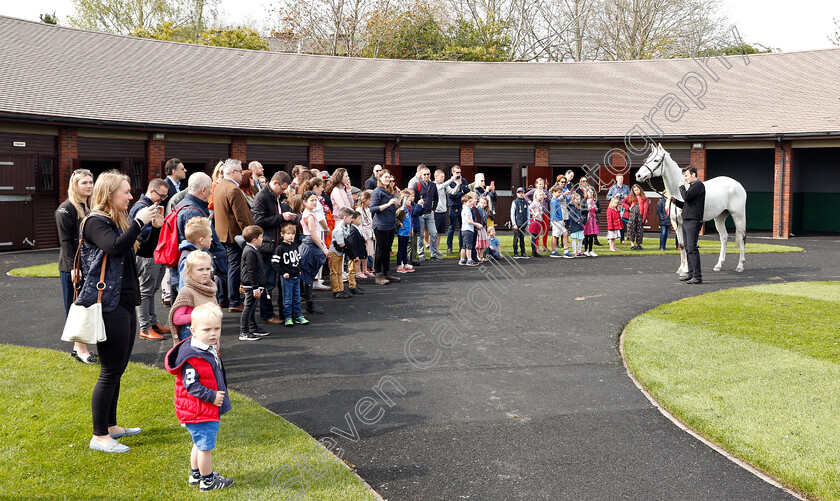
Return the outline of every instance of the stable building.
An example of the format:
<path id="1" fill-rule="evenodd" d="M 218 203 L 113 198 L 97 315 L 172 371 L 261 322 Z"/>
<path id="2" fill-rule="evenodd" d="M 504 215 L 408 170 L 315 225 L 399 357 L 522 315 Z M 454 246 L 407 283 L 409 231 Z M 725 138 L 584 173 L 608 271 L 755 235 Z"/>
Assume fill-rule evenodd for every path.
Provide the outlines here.
<path id="1" fill-rule="evenodd" d="M 219 159 L 259 160 L 269 174 L 301 164 L 322 169 L 346 168 L 357 186 L 370 176 L 374 163 L 392 170 L 399 186 L 412 176 L 418 163 L 447 170 L 458 163 L 469 180 L 479 171 L 495 182 L 498 191 L 497 224 L 506 224 L 514 189 L 541 177 L 552 179 L 569 169 L 597 180 L 604 194 L 618 172 L 631 184 L 646 155 L 646 143 L 661 143 L 681 166 L 695 164 L 702 178 L 726 175 L 741 181 L 748 193 L 748 230 L 770 231 L 780 239 L 802 232 L 840 232 L 840 195 L 840 95 L 835 77 L 840 73 L 840 49 L 699 59 L 565 63 L 490 63 L 362 59 L 240 50 L 133 38 L 0 17 L 0 63 L 5 73 L 0 83 L 0 210 L 6 222 L 0 230 L 0 250 L 57 247 L 53 212 L 65 195 L 71 170 L 84 167 L 96 173 L 115 168 L 128 174 L 138 196 L 151 178 L 161 177 L 166 158 L 180 157 L 189 171 L 210 171 Z"/>

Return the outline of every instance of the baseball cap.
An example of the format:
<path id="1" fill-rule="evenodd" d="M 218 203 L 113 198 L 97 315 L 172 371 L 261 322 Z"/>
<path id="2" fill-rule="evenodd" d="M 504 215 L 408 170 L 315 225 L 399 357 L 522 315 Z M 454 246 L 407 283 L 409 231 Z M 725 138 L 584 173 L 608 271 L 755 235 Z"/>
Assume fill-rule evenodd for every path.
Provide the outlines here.
<path id="1" fill-rule="evenodd" d="M 523 187 L 519 187 L 516 191 L 517 193 L 521 192 L 525 192 L 525 189 Z"/>

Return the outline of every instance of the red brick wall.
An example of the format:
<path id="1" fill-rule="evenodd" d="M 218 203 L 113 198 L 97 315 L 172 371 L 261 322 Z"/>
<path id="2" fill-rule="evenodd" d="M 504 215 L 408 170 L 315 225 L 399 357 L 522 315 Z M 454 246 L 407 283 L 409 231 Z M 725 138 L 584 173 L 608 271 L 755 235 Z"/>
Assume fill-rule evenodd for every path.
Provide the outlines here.
<path id="1" fill-rule="evenodd" d="M 549 144 L 535 144 L 535 166 L 540 167 L 545 167 L 549 166 Z"/>
<path id="2" fill-rule="evenodd" d="M 77 130 L 73 128 L 62 128 L 59 130 L 58 153 L 59 158 L 58 161 L 59 166 L 58 183 L 59 188 L 68 186 L 71 174 L 74 168 L 74 162 L 78 157 L 78 141 Z M 59 192 L 62 203 L 67 197 L 66 190 L 60 188 Z"/>
<path id="3" fill-rule="evenodd" d="M 386 143 L 385 152 L 385 164 L 389 166 L 396 166 L 400 165 L 399 160 L 399 146 L 389 142 L 390 143 Z"/>
<path id="4" fill-rule="evenodd" d="M 462 170 L 462 176 L 471 182 L 474 178 L 477 170 L 474 164 L 474 143 L 464 143 L 460 145 L 460 159 L 459 164 Z"/>
<path id="5" fill-rule="evenodd" d="M 148 182 L 155 178 L 163 178 L 165 175 L 164 171 L 165 159 L 165 140 L 160 140 L 150 139 L 148 142 L 148 150 L 147 154 L 148 162 Z"/>
<path id="6" fill-rule="evenodd" d="M 692 148 L 690 155 L 690 164 L 696 168 L 698 177 L 702 181 L 706 181 L 706 155 L 705 144 L 704 147 L 700 149 L 696 149 Z"/>
<path id="7" fill-rule="evenodd" d="M 792 150 L 790 141 L 781 143 L 776 143 L 775 153 L 774 193 L 773 216 L 773 236 L 776 238 L 789 238 L 791 226 L 791 215 L 792 195 L 791 180 Z M 782 164 L 782 155 L 784 149 L 784 167 Z"/>
<path id="8" fill-rule="evenodd" d="M 246 141 L 245 137 L 239 136 L 234 136 L 231 143 L 230 150 L 230 158 L 240 160 L 247 169 L 246 161 L 247 163 L 247 150 Z"/>
<path id="9" fill-rule="evenodd" d="M 314 165 L 324 165 L 324 142 L 321 140 L 314 140 L 310 140 L 309 149 L 309 158 L 310 168 Z"/>

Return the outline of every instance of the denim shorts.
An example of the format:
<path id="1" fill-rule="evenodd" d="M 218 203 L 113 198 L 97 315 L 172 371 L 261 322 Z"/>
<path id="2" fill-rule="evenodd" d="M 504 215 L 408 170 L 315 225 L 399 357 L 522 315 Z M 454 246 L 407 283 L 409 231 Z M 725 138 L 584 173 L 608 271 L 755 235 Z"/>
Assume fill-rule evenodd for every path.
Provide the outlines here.
<path id="1" fill-rule="evenodd" d="M 190 433 L 194 443 L 199 450 L 204 451 L 216 449 L 216 440 L 220 425 L 220 421 L 212 421 L 214 422 L 192 423 L 185 423 L 185 427 Z"/>

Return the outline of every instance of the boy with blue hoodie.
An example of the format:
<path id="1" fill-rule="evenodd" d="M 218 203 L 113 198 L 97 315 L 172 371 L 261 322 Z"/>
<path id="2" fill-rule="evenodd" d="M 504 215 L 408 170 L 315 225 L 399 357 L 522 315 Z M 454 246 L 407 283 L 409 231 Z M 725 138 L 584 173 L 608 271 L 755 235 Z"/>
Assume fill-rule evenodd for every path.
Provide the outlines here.
<path id="1" fill-rule="evenodd" d="M 190 473 L 188 480 L 190 485 L 198 484 L 201 492 L 225 488 L 233 484 L 233 479 L 222 477 L 213 471 L 212 454 L 220 426 L 220 416 L 233 409 L 227 392 L 225 371 L 216 347 L 221 333 L 222 311 L 216 304 L 206 303 L 195 308 L 192 312 L 191 336 L 175 345 L 165 356 L 165 369 L 176 376 L 175 395 L 176 419 L 186 427 L 194 442 L 190 457 Z"/>

